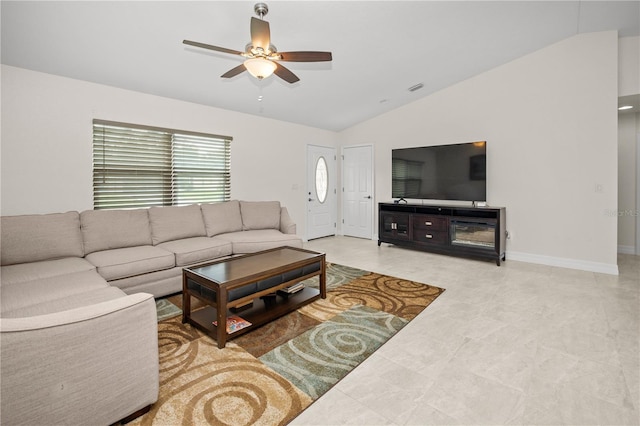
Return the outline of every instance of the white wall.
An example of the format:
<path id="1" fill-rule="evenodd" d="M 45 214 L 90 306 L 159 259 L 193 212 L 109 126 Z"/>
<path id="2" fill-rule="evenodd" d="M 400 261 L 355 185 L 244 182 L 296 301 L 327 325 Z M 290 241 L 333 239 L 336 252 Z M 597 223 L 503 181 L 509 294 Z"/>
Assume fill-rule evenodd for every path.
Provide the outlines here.
<path id="1" fill-rule="evenodd" d="M 298 234 L 305 235 L 306 201 L 306 144 L 336 146 L 337 136 L 332 132 L 196 104 L 184 102 L 2 65 L 1 215 L 55 212 L 92 209 L 92 122 L 94 118 L 232 136 L 232 198 L 251 200 L 280 200 L 289 210 L 298 227 Z"/>
<path id="2" fill-rule="evenodd" d="M 617 218 L 606 213 L 617 208 L 617 118 L 618 40 L 616 32 L 603 32 L 575 36 L 465 81 L 403 107 L 343 131 L 339 138 L 344 145 L 375 143 L 376 202 L 391 201 L 391 148 L 488 140 L 488 204 L 507 207 L 507 227 L 512 236 L 507 245 L 507 258 L 617 274 Z"/>

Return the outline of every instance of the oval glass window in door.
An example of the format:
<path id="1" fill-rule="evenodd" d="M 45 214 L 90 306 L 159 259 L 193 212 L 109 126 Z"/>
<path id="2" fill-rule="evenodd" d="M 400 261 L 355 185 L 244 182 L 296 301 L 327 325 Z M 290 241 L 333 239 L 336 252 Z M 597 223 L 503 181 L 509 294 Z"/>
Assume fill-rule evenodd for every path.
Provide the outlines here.
<path id="1" fill-rule="evenodd" d="M 317 198 L 320 203 L 324 203 L 327 197 L 328 187 L 328 169 L 326 161 L 324 157 L 320 157 L 317 162 L 316 166 L 315 175 L 315 184 L 316 194 Z"/>

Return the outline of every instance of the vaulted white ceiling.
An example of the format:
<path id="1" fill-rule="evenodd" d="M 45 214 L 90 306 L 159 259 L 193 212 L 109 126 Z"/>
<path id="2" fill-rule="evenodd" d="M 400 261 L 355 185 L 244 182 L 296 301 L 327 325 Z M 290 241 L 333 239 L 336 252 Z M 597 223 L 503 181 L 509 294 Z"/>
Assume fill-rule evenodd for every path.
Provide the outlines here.
<path id="1" fill-rule="evenodd" d="M 182 44 L 183 38 L 242 51 L 250 39 L 249 24 L 256 1 L 1 1 L 1 57 L 4 64 L 227 109 L 332 130 L 341 130 L 578 33 L 618 29 L 620 37 L 639 35 L 640 1 L 267 1 L 272 43 L 281 51 L 311 50 L 332 51 L 332 63 L 285 63 L 287 67 L 300 77 L 300 82 L 291 85 L 274 76 L 260 82 L 246 73 L 224 80 L 219 76 L 241 63 L 241 57 L 194 48 Z M 421 90 L 411 92 L 406 89 L 418 83 L 425 84 Z"/>

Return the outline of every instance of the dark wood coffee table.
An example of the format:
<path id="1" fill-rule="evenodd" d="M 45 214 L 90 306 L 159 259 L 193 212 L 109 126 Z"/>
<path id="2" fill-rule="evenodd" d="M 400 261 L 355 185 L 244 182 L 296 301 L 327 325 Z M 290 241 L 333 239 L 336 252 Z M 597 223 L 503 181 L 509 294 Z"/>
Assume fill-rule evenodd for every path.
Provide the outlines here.
<path id="1" fill-rule="evenodd" d="M 183 313 L 182 322 L 192 324 L 216 339 L 219 348 L 224 348 L 227 340 L 234 338 L 301 307 L 319 298 L 326 298 L 326 269 L 325 254 L 291 247 L 282 247 L 250 254 L 228 258 L 213 262 L 183 269 Z M 233 313 L 250 322 L 250 326 L 227 335 L 226 329 L 227 318 L 230 314 L 229 309 L 246 306 L 253 301 L 253 305 Z M 289 295 L 274 294 L 279 290 L 314 276 L 319 276 L 319 289 L 308 287 Z M 208 306 L 191 312 L 191 296 L 203 301 Z M 214 326 L 213 321 L 222 326 Z"/>

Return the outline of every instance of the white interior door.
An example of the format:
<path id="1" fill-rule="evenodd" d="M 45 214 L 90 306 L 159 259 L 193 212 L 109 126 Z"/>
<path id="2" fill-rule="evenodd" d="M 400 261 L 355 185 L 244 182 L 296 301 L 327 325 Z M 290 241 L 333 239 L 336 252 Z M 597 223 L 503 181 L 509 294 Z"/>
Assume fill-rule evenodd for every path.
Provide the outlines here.
<path id="1" fill-rule="evenodd" d="M 336 233 L 337 201 L 336 148 L 307 145 L 307 152 L 307 231 L 307 240 L 333 235 Z"/>
<path id="2" fill-rule="evenodd" d="M 373 185 L 373 147 L 369 145 L 343 148 L 343 172 L 342 176 L 343 186 L 342 198 L 343 202 L 343 235 L 349 236 L 372 239 L 374 194 Z"/>

